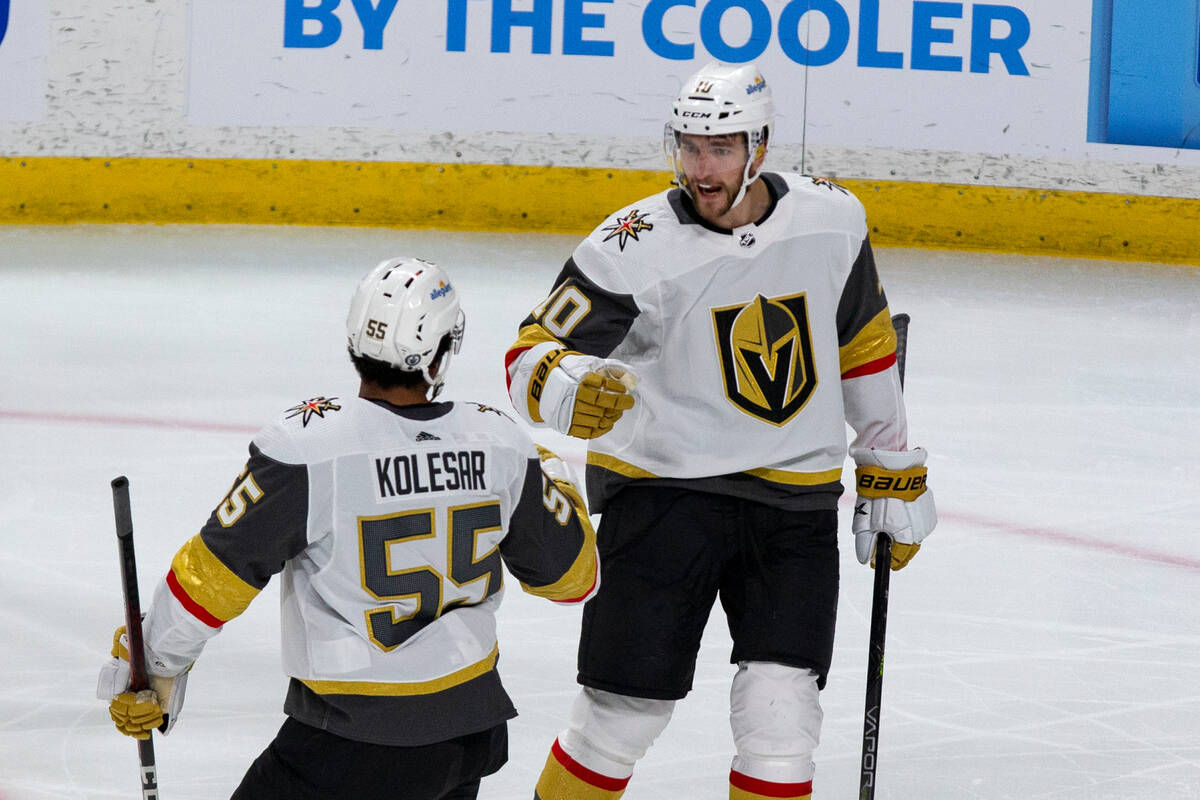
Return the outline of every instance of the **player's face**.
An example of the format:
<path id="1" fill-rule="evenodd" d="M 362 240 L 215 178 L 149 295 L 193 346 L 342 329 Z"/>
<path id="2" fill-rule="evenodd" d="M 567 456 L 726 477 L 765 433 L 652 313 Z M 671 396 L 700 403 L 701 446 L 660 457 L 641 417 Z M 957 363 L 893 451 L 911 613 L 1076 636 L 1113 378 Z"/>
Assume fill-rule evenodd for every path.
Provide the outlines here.
<path id="1" fill-rule="evenodd" d="M 682 134 L 679 143 L 679 154 L 681 166 L 697 210 L 704 219 L 718 225 L 732 208 L 733 202 L 741 188 L 748 154 L 744 134 L 732 134 L 713 136 Z"/>

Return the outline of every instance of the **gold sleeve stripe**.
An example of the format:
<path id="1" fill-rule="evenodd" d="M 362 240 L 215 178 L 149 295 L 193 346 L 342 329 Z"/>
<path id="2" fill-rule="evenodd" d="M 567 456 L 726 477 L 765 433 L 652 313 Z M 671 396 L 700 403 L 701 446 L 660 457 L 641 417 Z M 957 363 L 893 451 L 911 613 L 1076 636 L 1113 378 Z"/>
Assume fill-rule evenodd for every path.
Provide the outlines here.
<path id="1" fill-rule="evenodd" d="M 544 421 L 540 413 L 540 400 L 545 386 L 545 382 L 551 370 L 555 368 L 564 356 L 578 353 L 564 349 L 558 349 L 547 352 L 535 366 L 531 375 L 527 393 L 528 412 L 532 421 L 536 423 Z"/>
<path id="2" fill-rule="evenodd" d="M 508 350 L 524 350 L 545 342 L 562 343 L 547 328 L 537 324 L 531 324 L 521 328 L 516 341 L 510 346 Z"/>
<path id="3" fill-rule="evenodd" d="M 561 579 L 550 585 L 536 587 L 521 582 L 522 588 L 526 593 L 553 601 L 564 603 L 576 602 L 589 596 L 595 587 L 598 573 L 596 551 L 593 535 L 569 570 Z"/>
<path id="4" fill-rule="evenodd" d="M 525 592 L 557 602 L 571 602 L 580 600 L 590 595 L 595 586 L 598 573 L 598 566 L 596 544 L 596 535 L 582 498 L 573 488 L 556 481 L 556 486 L 570 498 L 583 532 L 584 537 L 579 554 L 572 565 L 560 579 L 549 585 L 535 587 L 522 582 L 521 586 Z"/>
<path id="5" fill-rule="evenodd" d="M 486 674 L 494 669 L 498 656 L 498 644 L 492 650 L 487 657 L 476 663 L 442 677 L 428 681 L 396 683 L 357 681 L 300 680 L 303 684 L 318 694 L 339 694 L 365 696 L 413 696 L 433 694 L 465 683 Z"/>
<path id="6" fill-rule="evenodd" d="M 635 479 L 646 478 L 656 478 L 660 476 L 639 467 L 606 454 L 589 451 L 587 455 L 587 464 L 599 467 L 626 477 Z"/>
<path id="7" fill-rule="evenodd" d="M 799 472 L 780 470 L 768 468 L 757 468 L 746 471 L 746 474 L 771 482 L 799 486 L 814 486 L 841 481 L 842 468 L 840 468 L 817 472 Z"/>
<path id="8" fill-rule="evenodd" d="M 173 594 L 187 610 L 210 627 L 218 628 L 244 611 L 260 591 L 241 579 L 212 553 L 200 535 L 196 535 L 183 545 L 174 558 L 166 580 Z"/>
<path id="9" fill-rule="evenodd" d="M 884 359 L 896 352 L 897 342 L 889 311 L 886 307 L 862 328 L 851 341 L 839 349 L 840 368 L 843 375 L 871 362 Z"/>

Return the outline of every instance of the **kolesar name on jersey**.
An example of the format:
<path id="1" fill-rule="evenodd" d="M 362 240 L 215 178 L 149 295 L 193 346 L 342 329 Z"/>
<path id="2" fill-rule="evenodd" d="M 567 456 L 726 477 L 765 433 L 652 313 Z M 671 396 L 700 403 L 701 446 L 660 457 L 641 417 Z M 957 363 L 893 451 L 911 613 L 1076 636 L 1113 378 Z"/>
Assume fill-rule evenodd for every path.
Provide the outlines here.
<path id="1" fill-rule="evenodd" d="M 458 450 L 454 451 L 428 451 L 385 456 L 373 456 L 376 479 L 376 499 L 380 502 L 403 496 L 450 491 L 484 492 L 488 489 L 486 476 L 487 464 L 486 453 L 481 450 Z"/>

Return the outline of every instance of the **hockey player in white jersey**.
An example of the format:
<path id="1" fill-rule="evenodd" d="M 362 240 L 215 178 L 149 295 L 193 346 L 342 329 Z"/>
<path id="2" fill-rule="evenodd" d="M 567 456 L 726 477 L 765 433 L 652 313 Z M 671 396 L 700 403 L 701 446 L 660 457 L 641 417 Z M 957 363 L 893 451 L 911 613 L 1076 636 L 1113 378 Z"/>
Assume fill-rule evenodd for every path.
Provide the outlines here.
<path id="1" fill-rule="evenodd" d="M 506 359 L 512 403 L 528 421 L 590 440 L 586 472 L 590 510 L 603 513 L 598 535 L 605 585 L 585 608 L 577 661 L 582 687 L 565 730 L 554 742 L 534 795 L 541 800 L 620 798 L 639 761 L 691 687 L 699 641 L 715 599 L 720 598 L 733 640 L 731 723 L 736 752 L 728 778 L 733 800 L 809 798 L 822 717 L 818 695 L 830 670 L 839 579 L 836 512 L 847 448 L 846 423 L 857 433 L 849 449 L 867 486 L 901 487 L 858 497 L 853 525 L 858 560 L 868 563 L 881 530 L 894 538 L 892 568 L 905 565 L 937 522 L 931 494 L 925 489 L 924 450 L 910 449 L 888 304 L 874 262 L 862 205 L 848 191 L 825 180 L 762 170 L 775 122 L 771 90 L 756 66 L 711 63 L 684 82 L 664 138 L 678 187 L 620 209 L 576 247 L 548 296 L 524 321 Z"/>
<path id="2" fill-rule="evenodd" d="M 363 278 L 354 294 L 347 323 L 350 354 L 361 380 L 357 398 L 315 397 L 297 405 L 254 436 L 248 462 L 203 528 L 177 552 L 144 620 L 146 660 L 154 692 L 131 693 L 124 628 L 114 638 L 113 660 L 103 666 L 98 689 L 121 732 L 141 738 L 176 724 L 189 670 L 209 639 L 243 611 L 275 573 L 281 573 L 282 660 L 290 681 L 281 731 L 246 773 L 233 798 L 465 800 L 476 797 L 482 777 L 497 771 L 507 758 L 507 720 L 517 714 L 497 675 L 496 611 L 502 596 L 504 566 L 528 592 L 562 603 L 581 603 L 593 594 L 599 581 L 594 534 L 581 498 L 562 461 L 535 446 L 517 422 L 491 406 L 467 402 L 435 402 L 464 334 L 457 290 L 442 268 L 416 258 L 384 260 Z"/>

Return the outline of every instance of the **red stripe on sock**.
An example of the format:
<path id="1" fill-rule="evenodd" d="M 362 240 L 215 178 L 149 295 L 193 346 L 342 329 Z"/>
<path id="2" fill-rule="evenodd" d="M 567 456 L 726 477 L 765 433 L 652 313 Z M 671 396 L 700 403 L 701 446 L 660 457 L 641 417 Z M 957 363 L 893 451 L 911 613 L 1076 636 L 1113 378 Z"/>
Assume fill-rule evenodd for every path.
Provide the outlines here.
<path id="1" fill-rule="evenodd" d="M 190 613 L 202 622 L 212 628 L 222 628 L 224 621 L 216 617 L 190 597 L 178 581 L 172 569 L 167 575 L 166 579 L 168 586 L 175 597 L 185 608 Z"/>
<path id="2" fill-rule="evenodd" d="M 731 785 L 741 790 L 766 797 L 792 798 L 812 794 L 812 780 L 799 783 L 775 783 L 754 778 L 735 771 L 731 770 L 729 780 Z"/>
<path id="3" fill-rule="evenodd" d="M 557 761 L 573 776 L 590 785 L 608 791 L 623 791 L 630 781 L 630 777 L 622 778 L 614 778 L 592 771 L 578 762 L 563 750 L 556 738 L 552 746 L 552 753 Z"/>

